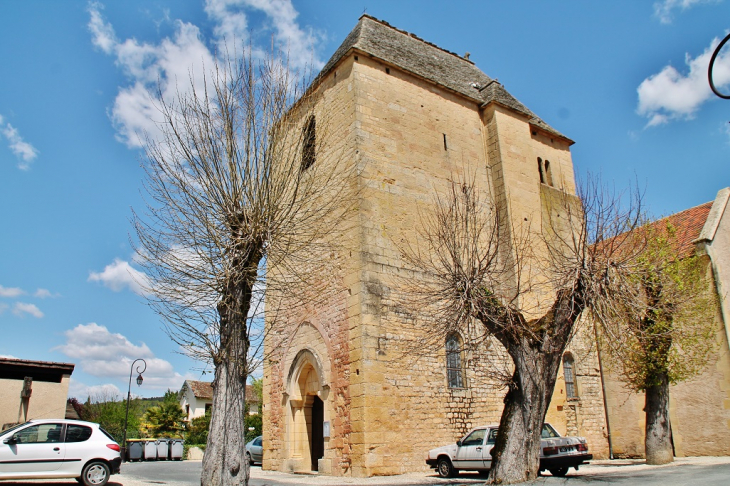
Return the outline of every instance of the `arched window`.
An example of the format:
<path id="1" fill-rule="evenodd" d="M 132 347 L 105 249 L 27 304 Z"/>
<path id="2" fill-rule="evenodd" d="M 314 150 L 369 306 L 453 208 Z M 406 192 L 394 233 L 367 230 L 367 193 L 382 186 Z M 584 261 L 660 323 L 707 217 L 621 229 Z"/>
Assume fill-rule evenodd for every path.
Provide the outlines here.
<path id="1" fill-rule="evenodd" d="M 563 357 L 563 364 L 564 378 L 566 389 L 566 398 L 577 398 L 576 385 L 575 379 L 574 364 L 573 356 L 569 353 L 565 353 Z"/>
<path id="2" fill-rule="evenodd" d="M 543 161 L 539 156 L 537 159 L 538 165 L 538 169 L 539 173 L 540 183 L 545 183 L 545 177 L 544 172 Z"/>
<path id="3" fill-rule="evenodd" d="M 446 358 L 447 374 L 448 388 L 464 388 L 462 361 L 461 340 L 457 334 L 451 334 L 446 339 Z"/>
<path id="4" fill-rule="evenodd" d="M 302 153 L 301 170 L 306 170 L 314 164 L 316 159 L 316 124 L 315 115 L 310 115 L 303 128 L 302 135 Z"/>

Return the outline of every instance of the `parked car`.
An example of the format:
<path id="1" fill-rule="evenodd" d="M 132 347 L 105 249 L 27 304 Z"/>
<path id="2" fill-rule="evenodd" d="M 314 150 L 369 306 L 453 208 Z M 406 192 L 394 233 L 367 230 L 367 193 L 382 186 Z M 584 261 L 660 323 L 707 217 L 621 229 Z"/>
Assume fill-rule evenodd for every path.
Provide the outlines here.
<path id="1" fill-rule="evenodd" d="M 428 452 L 426 463 L 436 470 L 441 477 L 452 477 L 458 475 L 459 470 L 470 470 L 485 471 L 491 468 L 491 451 L 495 444 L 498 430 L 498 425 L 476 427 L 457 443 L 434 449 Z M 592 459 L 592 455 L 588 453 L 588 449 L 585 438 L 579 437 L 561 437 L 551 425 L 546 423 L 543 427 L 541 436 L 540 471 L 548 470 L 553 476 L 564 477 L 571 466 L 577 470 L 580 465 Z"/>
<path id="2" fill-rule="evenodd" d="M 114 439 L 96 423 L 62 419 L 31 420 L 31 421 L 0 432 L 0 479 L 43 479 L 76 478 L 78 482 L 87 486 L 105 486 L 111 475 L 119 473 L 121 462 L 120 447 Z"/>
<path id="3" fill-rule="evenodd" d="M 261 464 L 262 462 L 263 451 L 262 442 L 262 436 L 259 436 L 248 442 L 245 446 L 246 452 L 246 457 L 250 465 L 252 465 L 256 463 Z"/>

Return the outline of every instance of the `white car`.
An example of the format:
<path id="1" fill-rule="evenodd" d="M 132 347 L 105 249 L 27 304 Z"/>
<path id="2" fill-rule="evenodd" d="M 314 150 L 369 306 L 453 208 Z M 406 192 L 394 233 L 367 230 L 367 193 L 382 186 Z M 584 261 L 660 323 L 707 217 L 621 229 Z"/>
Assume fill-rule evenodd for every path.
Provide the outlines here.
<path id="1" fill-rule="evenodd" d="M 81 483 L 87 486 L 102 486 L 107 483 L 111 475 L 119 473 L 121 462 L 120 447 L 114 439 L 97 424 L 83 421 L 60 419 L 31 420 L 31 421 L 0 432 L 0 479 L 42 479 L 75 478 Z"/>
<path id="2" fill-rule="evenodd" d="M 498 425 L 476 427 L 457 443 L 434 449 L 428 452 L 426 463 L 437 470 L 440 477 L 453 477 L 458 475 L 459 470 L 470 470 L 485 471 L 491 468 L 491 451 L 495 444 L 498 430 Z M 549 470 L 553 476 L 562 477 L 566 475 L 569 468 L 573 467 L 577 470 L 580 465 L 592 459 L 592 455 L 588 453 L 588 449 L 585 438 L 579 437 L 561 437 L 550 424 L 545 423 L 543 427 L 541 436 L 540 471 Z"/>

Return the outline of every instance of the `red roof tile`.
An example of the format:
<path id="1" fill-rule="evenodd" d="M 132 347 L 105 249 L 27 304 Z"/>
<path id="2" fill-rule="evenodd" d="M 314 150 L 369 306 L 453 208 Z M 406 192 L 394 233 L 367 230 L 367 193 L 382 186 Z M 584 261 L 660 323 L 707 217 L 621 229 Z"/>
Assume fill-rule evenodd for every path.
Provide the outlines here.
<path id="1" fill-rule="evenodd" d="M 671 215 L 651 223 L 652 226 L 660 230 L 670 223 L 676 230 L 677 254 L 682 258 L 689 256 L 694 252 L 695 246 L 693 242 L 699 237 L 703 227 L 707 220 L 713 202 L 712 201 Z"/>
<path id="2" fill-rule="evenodd" d="M 201 381 L 187 380 L 186 382 L 190 387 L 195 397 L 199 399 L 208 400 L 212 400 L 213 396 L 213 391 L 212 382 L 205 382 Z M 246 403 L 258 403 L 259 400 L 255 393 L 252 385 L 246 385 Z"/>
<path id="3" fill-rule="evenodd" d="M 187 380 L 187 382 L 191 389 L 195 397 L 201 399 L 213 399 L 213 394 L 212 383 L 210 382 Z"/>

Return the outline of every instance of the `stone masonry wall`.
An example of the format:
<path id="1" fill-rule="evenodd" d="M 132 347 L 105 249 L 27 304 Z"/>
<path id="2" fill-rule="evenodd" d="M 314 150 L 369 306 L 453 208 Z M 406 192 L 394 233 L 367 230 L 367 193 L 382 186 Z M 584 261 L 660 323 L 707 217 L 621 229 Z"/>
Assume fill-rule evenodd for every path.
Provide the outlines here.
<path id="1" fill-rule="evenodd" d="M 291 421 L 285 388 L 294 357 L 302 348 L 310 349 L 326 362 L 325 420 L 332 423 L 332 436 L 325 440 L 325 462 L 321 472 L 341 476 L 390 475 L 425 469 L 424 453 L 432 448 L 456 441 L 474 426 L 499 422 L 504 398 L 503 377 L 512 373 L 509 361 L 498 343 L 487 340 L 463 350 L 465 388 L 449 389 L 446 375 L 445 336 L 431 336 L 404 304 L 404 289 L 413 276 L 400 256 L 405 245 L 418 246 L 420 221 L 433 205 L 435 193 L 444 194 L 453 178 L 475 173 L 478 186 L 508 203 L 513 221 L 540 222 L 542 190 L 537 170 L 537 156 L 551 160 L 554 186 L 574 192 L 574 182 L 568 142 L 533 130 L 525 118 L 493 104 L 484 111 L 473 102 L 355 51 L 336 68 L 321 85 L 323 110 L 330 114 L 341 146 L 340 155 L 358 164 L 360 193 L 355 226 L 347 235 L 349 249 L 332 256 L 340 270 L 329 278 L 327 284 L 342 291 L 316 307 L 291 312 L 289 327 L 267 337 L 264 376 L 264 469 L 296 470 L 302 467 L 287 451 L 287 424 Z M 563 409 L 580 430 L 601 429 L 593 400 L 588 397 Z M 594 363 L 576 364 L 582 389 L 591 390 L 595 384 Z M 568 418 L 559 418 L 557 422 L 567 424 Z"/>
<path id="2" fill-rule="evenodd" d="M 336 475 L 350 475 L 351 451 L 351 435 L 355 423 L 351 418 L 350 380 L 351 351 L 349 346 L 351 329 L 356 329 L 359 318 L 358 294 L 351 295 L 350 288 L 356 287 L 359 277 L 351 267 L 351 255 L 357 253 L 357 234 L 351 230 L 337 231 L 342 246 L 324 262 L 313 262 L 319 266 L 315 285 L 324 285 L 323 298 L 304 307 L 293 307 L 280 312 L 280 321 L 274 325 L 268 321 L 265 343 L 263 405 L 264 469 L 288 471 L 309 471 L 309 457 L 293 457 L 292 410 L 288 401 L 288 386 L 294 358 L 304 349 L 311 351 L 321 362 L 324 374 L 320 379 L 327 386 L 318 394 L 324 403 L 324 420 L 330 423 L 330 437 L 325 439 L 325 453 L 320 472 Z M 354 95 L 352 77 L 352 60 L 345 62 L 320 85 L 321 98 L 316 109 L 318 141 L 325 138 L 323 153 L 317 153 L 317 164 L 352 163 L 356 157 L 352 133 L 354 121 Z M 354 177 L 351 182 L 355 187 L 358 182 Z"/>

